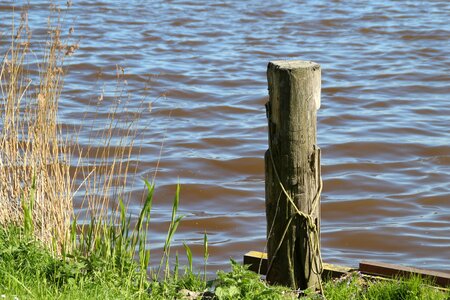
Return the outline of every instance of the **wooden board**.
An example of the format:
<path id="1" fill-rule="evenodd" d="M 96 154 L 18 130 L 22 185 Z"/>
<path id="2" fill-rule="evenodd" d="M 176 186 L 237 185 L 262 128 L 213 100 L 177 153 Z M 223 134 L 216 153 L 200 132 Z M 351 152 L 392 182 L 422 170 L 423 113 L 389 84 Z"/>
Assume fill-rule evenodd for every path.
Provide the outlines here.
<path id="1" fill-rule="evenodd" d="M 442 287 L 450 287 L 450 274 L 442 272 L 421 269 L 385 263 L 377 262 L 362 261 L 359 265 L 359 271 L 363 274 L 390 278 L 403 277 L 407 278 L 416 275 L 421 277 L 432 281 L 432 283 L 438 285 Z"/>
<path id="2" fill-rule="evenodd" d="M 244 256 L 243 264 L 245 265 L 249 265 L 249 270 L 250 270 L 259 274 L 264 275 L 266 274 L 268 265 L 267 253 L 260 252 L 256 251 L 251 251 L 247 253 Z"/>
<path id="3" fill-rule="evenodd" d="M 354 271 L 359 271 L 365 275 L 375 276 L 383 278 L 407 278 L 413 275 L 417 275 L 429 280 L 434 284 L 446 288 L 450 288 L 450 273 L 441 272 L 397 265 L 385 263 L 377 262 L 362 261 L 359 265 L 359 269 L 349 268 L 351 267 L 340 266 L 324 263 L 322 278 L 324 279 L 340 277 Z M 250 270 L 262 275 L 266 275 L 268 263 L 267 254 L 263 252 L 251 251 L 244 255 L 244 265 L 248 265 Z"/>
<path id="4" fill-rule="evenodd" d="M 250 251 L 244 255 L 244 265 L 249 265 L 249 270 L 253 271 L 260 274 L 265 275 L 267 271 L 268 262 L 266 253 L 255 251 Z M 348 267 L 340 266 L 324 263 L 323 265 L 324 269 L 322 275 L 324 279 L 332 278 L 336 278 L 349 273 L 357 270 Z"/>

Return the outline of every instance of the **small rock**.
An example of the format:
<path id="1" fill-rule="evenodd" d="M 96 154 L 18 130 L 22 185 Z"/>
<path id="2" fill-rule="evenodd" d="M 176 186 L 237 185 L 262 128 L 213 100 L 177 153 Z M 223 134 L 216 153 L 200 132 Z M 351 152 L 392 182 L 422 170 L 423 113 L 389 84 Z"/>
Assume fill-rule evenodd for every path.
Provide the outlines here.
<path id="1" fill-rule="evenodd" d="M 185 289 L 183 289 L 179 291 L 179 293 L 181 297 L 181 299 L 190 300 L 198 299 L 203 294 L 200 292 L 196 292 Z"/>

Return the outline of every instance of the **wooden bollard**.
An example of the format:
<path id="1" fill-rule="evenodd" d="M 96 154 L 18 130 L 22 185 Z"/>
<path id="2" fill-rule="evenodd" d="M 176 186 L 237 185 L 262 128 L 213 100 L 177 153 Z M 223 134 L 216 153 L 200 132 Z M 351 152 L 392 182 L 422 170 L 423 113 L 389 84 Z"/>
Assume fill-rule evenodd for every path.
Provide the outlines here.
<path id="1" fill-rule="evenodd" d="M 268 252 L 268 263 L 267 280 L 272 283 L 287 285 L 295 289 L 320 289 L 320 274 L 322 270 L 322 262 L 320 256 L 320 194 L 322 187 L 320 171 L 320 150 L 316 144 L 316 112 L 320 106 L 321 82 L 321 72 L 320 65 L 306 61 L 273 61 L 268 64 L 267 72 L 269 91 L 269 101 L 266 106 L 269 130 L 269 148 L 265 155 L 265 175 Z"/>

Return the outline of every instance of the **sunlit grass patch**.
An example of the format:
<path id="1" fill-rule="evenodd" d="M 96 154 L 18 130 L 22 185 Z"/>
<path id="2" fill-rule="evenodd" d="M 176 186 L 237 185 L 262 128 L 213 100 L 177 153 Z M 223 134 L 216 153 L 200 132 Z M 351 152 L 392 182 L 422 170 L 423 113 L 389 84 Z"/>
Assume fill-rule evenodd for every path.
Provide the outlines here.
<path id="1" fill-rule="evenodd" d="M 132 226 L 124 205 L 120 202 L 120 216 L 107 219 L 94 219 L 78 237 L 76 231 L 76 222 L 73 223 L 71 233 L 71 248 L 64 248 L 60 256 L 55 256 L 39 241 L 22 227 L 12 225 L 0 228 L 0 294 L 27 299 L 93 299 L 174 299 L 183 288 L 201 294 L 206 289 L 206 282 L 200 274 L 195 274 L 191 268 L 182 272 L 176 263 L 172 272 L 169 265 L 171 241 L 181 218 L 177 215 L 179 195 L 179 189 L 177 189 L 173 207 L 173 215 L 169 228 L 160 265 L 154 269 L 149 267 L 150 250 L 147 246 L 147 235 L 152 205 L 154 187 L 147 181 L 148 194 L 136 225 Z M 94 229 L 98 234 L 93 235 Z"/>
<path id="2" fill-rule="evenodd" d="M 326 282 L 324 290 L 327 299 L 345 300 L 343 299 L 367 300 L 371 299 L 378 300 L 410 300 L 425 299 L 448 300 L 450 296 L 450 291 L 446 291 L 433 287 L 431 283 L 416 276 L 408 279 L 400 279 L 393 280 L 387 279 L 366 277 L 358 273 L 355 273 L 333 280 Z"/>

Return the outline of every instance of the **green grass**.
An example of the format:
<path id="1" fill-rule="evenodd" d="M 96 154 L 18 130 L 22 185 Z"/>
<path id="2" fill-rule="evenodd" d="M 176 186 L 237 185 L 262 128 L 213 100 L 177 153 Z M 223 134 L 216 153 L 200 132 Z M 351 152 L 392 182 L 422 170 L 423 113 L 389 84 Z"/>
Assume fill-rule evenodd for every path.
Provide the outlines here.
<path id="1" fill-rule="evenodd" d="M 122 201 L 119 201 L 119 216 L 108 219 L 92 219 L 89 226 L 85 226 L 80 235 L 76 235 L 76 219 L 72 225 L 70 249 L 64 247 L 61 256 L 53 256 L 49 246 L 37 241 L 27 224 L 32 224 L 31 213 L 24 217 L 24 226 L 19 227 L 12 225 L 5 227 L 0 226 L 0 294 L 12 299 L 16 296 L 20 299 L 175 299 L 180 289 L 202 292 L 206 287 L 206 282 L 203 276 L 194 274 L 192 268 L 180 275 L 178 265 L 172 273 L 169 266 L 171 241 L 182 217 L 177 216 L 179 197 L 179 186 L 177 189 L 173 204 L 172 216 L 160 264 L 155 271 L 149 268 L 150 249 L 146 248 L 154 188 L 150 183 L 146 182 L 148 193 L 136 225 L 132 226 Z"/>
<path id="2" fill-rule="evenodd" d="M 349 276 L 344 277 L 326 282 L 324 287 L 324 291 L 327 299 L 344 300 L 446 300 L 450 299 L 450 291 L 446 291 L 440 290 L 432 286 L 430 282 L 425 281 L 418 277 L 414 277 L 404 280 L 399 279 L 395 280 L 382 280 L 365 277 L 358 273 L 354 273 Z"/>
<path id="3" fill-rule="evenodd" d="M 147 234 L 151 218 L 154 188 L 149 182 L 145 182 L 148 191 L 136 224 L 132 225 L 131 219 L 127 214 L 125 205 L 119 200 L 117 214 L 110 217 L 95 218 L 77 234 L 77 221 L 73 220 L 68 247 L 63 246 L 61 255 L 55 255 L 51 245 L 45 245 L 35 237 L 33 230 L 30 226 L 33 222 L 33 198 L 27 202 L 22 225 L 0 226 L 0 298 L 9 299 L 203 299 L 233 300 L 246 299 L 270 300 L 275 299 L 297 299 L 300 295 L 305 299 L 325 299 L 322 295 L 311 293 L 305 294 L 280 286 L 270 286 L 257 275 L 231 259 L 231 272 L 218 271 L 216 280 L 207 281 L 206 274 L 207 263 L 209 256 L 207 234 L 203 238 L 204 260 L 203 271 L 194 271 L 192 252 L 187 244 L 184 243 L 188 264 L 181 273 L 177 253 L 174 267 L 169 264 L 171 243 L 183 216 L 178 216 L 181 186 L 177 186 L 172 207 L 172 213 L 162 256 L 159 264 L 154 269 L 150 267 L 150 252 Z M 348 276 L 325 282 L 324 291 L 326 299 L 345 300 L 373 299 L 388 300 L 408 300 L 427 299 L 446 300 L 450 299 L 450 293 L 432 287 L 418 278 L 412 278 L 406 281 L 372 280 L 355 273 Z"/>
<path id="4" fill-rule="evenodd" d="M 292 291 L 288 288 L 279 286 L 271 286 L 260 279 L 259 275 L 247 269 L 246 267 L 239 264 L 232 260 L 231 262 L 232 266 L 232 271 L 228 273 L 220 271 L 217 274 L 216 286 L 215 293 L 218 299 L 225 300 L 248 299 L 270 300 L 275 299 L 296 299 L 297 293 Z"/>
<path id="5" fill-rule="evenodd" d="M 55 257 L 48 248 L 21 227 L 13 226 L 0 228 L 0 298 L 5 299 L 61 299 L 200 299 L 206 290 L 209 299 L 229 300 L 248 299 L 297 299 L 298 292 L 285 287 L 270 286 L 257 275 L 235 261 L 231 261 L 232 272 L 218 271 L 216 280 L 208 282 L 202 272 L 195 273 L 190 264 L 181 275 L 178 265 L 173 266 L 173 271 L 167 272 L 170 266 L 164 263 L 162 268 L 166 274 L 160 274 L 159 281 L 156 275 L 161 268 L 157 266 L 153 273 L 146 268 L 142 269 L 142 259 L 147 260 L 148 254 L 137 246 L 137 251 L 143 252 L 134 257 L 132 247 L 139 244 L 138 236 L 145 237 L 138 229 L 147 225 L 147 220 L 138 223 L 137 227 L 130 228 L 130 223 L 126 219 L 121 227 L 102 226 L 103 233 L 108 233 L 110 237 L 89 239 L 90 231 L 86 231 L 79 238 L 75 248 L 60 257 Z M 356 273 L 353 275 L 325 282 L 324 287 L 326 299 L 369 299 L 398 300 L 429 299 L 446 300 L 450 299 L 450 293 L 431 287 L 418 278 L 412 278 L 406 281 L 370 280 Z M 304 299 L 324 299 L 320 294 L 306 295 Z M 189 260 L 192 261 L 192 254 L 186 244 L 186 250 Z M 147 201 L 142 216 L 146 215 L 150 206 Z M 166 244 L 165 262 L 168 255 L 170 246 Z M 92 222 L 92 228 L 99 226 Z M 87 246 L 93 247 L 87 252 Z M 127 215 L 122 211 L 123 216 Z"/>

